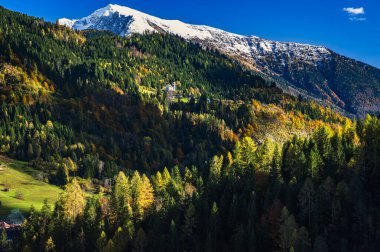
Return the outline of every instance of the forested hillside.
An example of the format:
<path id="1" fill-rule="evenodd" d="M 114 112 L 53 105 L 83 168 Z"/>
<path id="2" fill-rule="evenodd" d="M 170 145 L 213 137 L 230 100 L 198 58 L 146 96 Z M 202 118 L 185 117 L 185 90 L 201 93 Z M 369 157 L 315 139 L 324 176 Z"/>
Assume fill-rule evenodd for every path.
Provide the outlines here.
<path id="1" fill-rule="evenodd" d="M 40 213 L 32 209 L 23 229 L 23 236 L 16 246 L 34 251 L 57 249 L 63 251 L 236 251 L 376 251 L 379 245 L 379 199 L 378 195 L 379 165 L 379 138 L 380 124 L 378 118 L 367 117 L 363 124 L 345 124 L 341 130 L 332 130 L 327 127 L 320 128 L 309 138 L 294 137 L 281 147 L 269 140 L 258 146 L 248 137 L 243 138 L 230 154 L 213 157 L 208 165 L 180 170 L 177 166 L 149 175 L 136 171 L 118 172 L 110 197 L 98 196 L 86 200 L 76 179 L 72 180 L 52 211 L 50 206 L 45 204 Z"/>
<path id="2" fill-rule="evenodd" d="M 380 110 L 380 69 L 356 60 L 340 55 L 326 47 L 299 43 L 274 41 L 254 36 L 243 36 L 215 28 L 203 25 L 195 25 L 184 23 L 178 20 L 167 20 L 156 17 L 125 6 L 110 4 L 97 10 L 88 16 L 74 20 L 62 19 L 56 21 L 75 30 L 93 29 L 112 32 L 123 37 L 135 34 L 160 33 L 174 34 L 189 41 L 197 42 L 204 47 L 215 49 L 241 62 L 267 78 L 275 78 L 281 88 L 289 94 L 306 96 L 315 100 L 322 104 L 332 105 L 344 111 L 363 118 L 366 113 L 377 114 Z"/>
<path id="3" fill-rule="evenodd" d="M 36 160 L 36 165 L 45 167 L 48 175 L 52 181 L 56 180 L 54 167 L 64 159 L 69 158 L 78 164 L 80 176 L 101 178 L 105 176 L 86 166 L 100 160 L 107 162 L 107 167 L 120 165 L 124 167 L 149 171 L 173 165 L 199 165 L 210 159 L 214 153 L 227 153 L 241 136 L 250 136 L 261 142 L 268 136 L 284 141 L 296 131 L 306 135 L 313 128 L 321 124 L 318 119 L 332 124 L 343 122 L 343 118 L 329 109 L 322 108 L 316 104 L 285 95 L 272 83 L 266 83 L 263 79 L 244 69 L 238 64 L 215 52 L 202 50 L 198 45 L 192 44 L 174 36 L 156 34 L 123 38 L 102 32 L 90 31 L 76 33 L 66 28 L 2 9 L 1 22 L 1 48 L 2 118 L 2 136 L 1 145 L 2 153 L 21 160 Z M 177 83 L 176 97 L 170 98 L 163 88 L 173 82 Z M 272 125 L 272 131 L 262 132 L 268 125 Z M 278 126 L 284 130 L 277 131 Z"/>
<path id="4" fill-rule="evenodd" d="M 9 251 L 232 251 L 311 251 L 344 251 L 351 247 L 358 251 L 375 251 L 379 244 L 379 199 L 378 195 L 380 123 L 378 118 L 369 116 L 363 121 L 354 121 L 314 102 L 285 94 L 272 82 L 267 81 L 225 56 L 169 34 L 148 34 L 122 38 L 105 32 L 91 31 L 76 32 L 62 26 L 0 8 L 0 154 L 29 163 L 44 182 L 60 186 L 64 191 L 57 202 L 46 202 L 41 210 L 32 207 L 17 236 L 8 242 L 4 232 L 0 244 L 0 250 Z"/>

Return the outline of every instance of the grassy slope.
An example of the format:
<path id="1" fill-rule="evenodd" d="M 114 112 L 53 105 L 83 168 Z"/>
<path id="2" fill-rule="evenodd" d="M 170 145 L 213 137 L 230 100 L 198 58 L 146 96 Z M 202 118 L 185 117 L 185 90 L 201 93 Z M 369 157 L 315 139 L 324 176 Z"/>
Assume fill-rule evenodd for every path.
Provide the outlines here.
<path id="1" fill-rule="evenodd" d="M 62 190 L 55 186 L 39 181 L 37 177 L 38 172 L 27 166 L 27 163 L 16 161 L 0 156 L 0 199 L 1 203 L 0 212 L 0 216 L 5 216 L 13 209 L 19 209 L 23 212 L 28 212 L 32 204 L 38 211 L 42 207 L 44 199 L 48 199 L 49 204 L 54 204 Z M 24 197 L 23 201 L 15 197 L 16 192 L 21 192 Z M 3 191 L 5 185 L 11 188 L 9 192 Z"/>

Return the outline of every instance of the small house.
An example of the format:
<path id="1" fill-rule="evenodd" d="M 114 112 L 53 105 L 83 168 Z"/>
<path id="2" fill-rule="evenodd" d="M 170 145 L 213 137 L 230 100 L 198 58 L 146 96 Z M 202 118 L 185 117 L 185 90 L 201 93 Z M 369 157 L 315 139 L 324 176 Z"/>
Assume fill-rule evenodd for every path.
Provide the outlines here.
<path id="1" fill-rule="evenodd" d="M 0 229 L 8 229 L 12 226 L 7 223 L 3 221 L 1 221 L 0 224 Z"/>
<path id="2" fill-rule="evenodd" d="M 173 84 L 167 84 L 165 87 L 165 91 L 168 92 L 175 92 L 176 90 L 176 82 L 171 83 Z"/>

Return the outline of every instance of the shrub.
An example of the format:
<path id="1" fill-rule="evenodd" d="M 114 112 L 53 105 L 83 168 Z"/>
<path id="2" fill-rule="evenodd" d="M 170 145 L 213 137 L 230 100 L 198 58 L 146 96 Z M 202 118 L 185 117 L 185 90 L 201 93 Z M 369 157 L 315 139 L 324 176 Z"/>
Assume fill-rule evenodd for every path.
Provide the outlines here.
<path id="1" fill-rule="evenodd" d="M 23 200 L 25 199 L 23 192 L 17 191 L 16 191 L 15 195 L 16 199 Z"/>

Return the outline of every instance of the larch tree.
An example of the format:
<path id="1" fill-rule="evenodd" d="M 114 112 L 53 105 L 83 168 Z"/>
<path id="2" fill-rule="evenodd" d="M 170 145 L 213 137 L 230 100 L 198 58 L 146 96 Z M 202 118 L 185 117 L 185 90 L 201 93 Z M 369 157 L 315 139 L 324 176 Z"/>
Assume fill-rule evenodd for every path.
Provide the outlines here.
<path id="1" fill-rule="evenodd" d="M 146 210 L 150 208 L 154 201 L 154 198 L 153 187 L 149 179 L 145 174 L 141 177 L 139 173 L 135 171 L 132 177 L 131 181 L 131 185 L 133 201 L 133 208 L 135 213 L 138 218 L 142 218 L 144 215 Z"/>
<path id="2" fill-rule="evenodd" d="M 86 201 L 85 199 L 85 195 L 78 182 L 75 178 L 67 185 L 65 190 L 62 195 L 61 194 L 60 200 L 62 203 L 64 211 L 66 218 L 73 220 L 79 215 L 83 213 Z"/>

